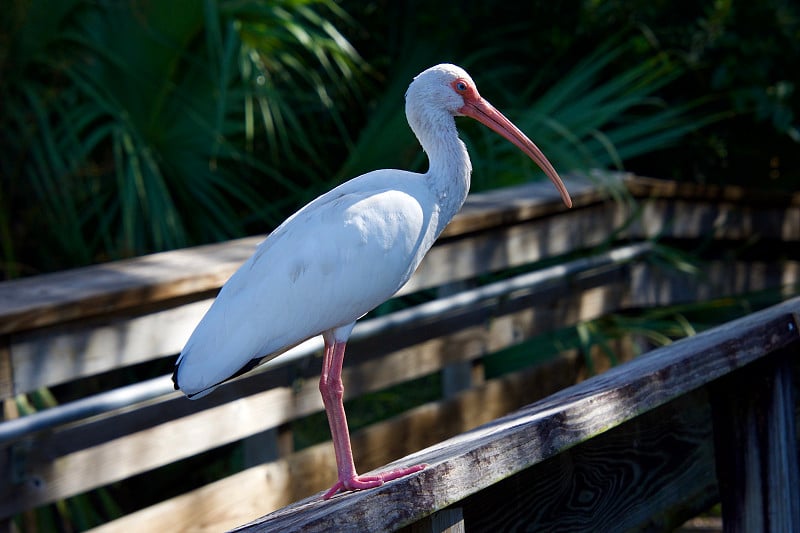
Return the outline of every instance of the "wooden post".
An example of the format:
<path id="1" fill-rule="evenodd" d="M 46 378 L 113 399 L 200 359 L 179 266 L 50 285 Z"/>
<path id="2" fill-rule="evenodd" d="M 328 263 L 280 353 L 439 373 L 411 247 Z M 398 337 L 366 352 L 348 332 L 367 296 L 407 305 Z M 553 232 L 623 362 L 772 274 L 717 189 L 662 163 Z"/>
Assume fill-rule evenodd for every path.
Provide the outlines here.
<path id="1" fill-rule="evenodd" d="M 408 533 L 462 533 L 466 532 L 464 523 L 462 509 L 459 507 L 455 508 L 446 508 L 432 514 L 413 524 L 407 528 Z"/>
<path id="2" fill-rule="evenodd" d="M 722 381 L 713 388 L 713 411 L 716 464 L 723 514 L 724 532 L 800 531 L 800 478 L 795 417 L 795 401 L 792 380 L 792 360 L 797 361 L 798 346 L 794 345 L 741 369 Z"/>
<path id="3" fill-rule="evenodd" d="M 445 399 L 451 399 L 461 392 L 467 390 L 473 386 L 473 369 L 471 361 L 457 361 L 446 366 L 441 370 L 442 380 L 442 397 Z M 450 296 L 459 292 L 470 288 L 475 285 L 464 281 L 456 281 L 440 286 L 437 290 L 437 294 L 439 298 Z"/>
<path id="4" fill-rule="evenodd" d="M 13 397 L 13 383 L 12 368 L 8 337 L 3 335 L 0 339 L 0 422 L 7 419 L 16 418 L 19 416 L 16 408 L 16 404 Z M 0 453 L 0 478 L 5 482 L 11 477 L 11 452 L 10 448 Z M 0 533 L 6 533 L 13 531 L 13 523 L 11 518 L 0 518 Z"/>
<path id="5" fill-rule="evenodd" d="M 250 468 L 267 462 L 274 461 L 292 453 L 293 449 L 293 435 L 290 427 L 287 423 L 278 427 L 272 428 L 256 434 L 242 440 L 243 452 L 243 468 Z"/>

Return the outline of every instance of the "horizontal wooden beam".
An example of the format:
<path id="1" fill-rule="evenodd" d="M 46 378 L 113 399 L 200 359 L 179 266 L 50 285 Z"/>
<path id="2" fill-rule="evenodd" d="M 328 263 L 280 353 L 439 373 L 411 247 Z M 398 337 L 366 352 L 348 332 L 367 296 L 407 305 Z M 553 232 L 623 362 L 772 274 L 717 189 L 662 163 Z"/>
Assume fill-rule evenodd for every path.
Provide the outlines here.
<path id="1" fill-rule="evenodd" d="M 36 481 L 31 487 L 7 486 L 1 494 L 17 510 L 72 495 L 128 477 L 258 433 L 322 409 L 316 384 L 318 365 L 312 362 L 313 371 L 306 375 L 289 372 L 296 377 L 304 377 L 304 381 L 273 381 L 268 373 L 253 373 L 200 401 L 190 402 L 177 395 L 128 407 L 106 415 L 26 437 L 23 456 L 29 478 Z M 476 305 L 463 307 L 456 313 L 434 301 L 435 313 L 422 313 L 413 318 L 414 308 L 405 312 L 413 316 L 394 331 L 389 328 L 365 337 L 357 335 L 349 349 L 345 377 L 347 398 L 354 397 L 435 372 L 455 361 L 470 361 L 555 328 L 592 319 L 633 306 L 664 305 L 679 302 L 698 290 L 682 276 L 668 276 L 646 264 L 633 264 L 615 272 L 601 272 L 588 277 L 561 280 L 570 285 L 569 297 L 559 282 L 546 292 L 517 292 L 510 298 L 477 300 Z M 728 271 L 713 272 L 736 284 L 739 276 L 721 276 Z M 193 434 L 190 444 L 185 442 L 185 434 Z M 711 289 L 704 296 L 718 295 Z M 178 425 L 185 425 L 185 430 L 177 431 Z M 742 276 L 753 281 L 758 276 Z M 717 290 L 731 289 L 724 285 Z"/>
<path id="2" fill-rule="evenodd" d="M 210 299 L 141 315 L 68 324 L 58 327 L 15 334 L 8 340 L 11 357 L 12 388 L 5 393 L 4 397 L 176 353 L 180 350 L 194 327 L 210 304 Z M 601 244 L 632 215 L 627 209 L 596 204 L 581 212 L 573 211 L 551 220 L 540 219 L 509 227 L 503 227 L 465 239 L 447 240 L 434 247 L 410 282 L 401 290 L 400 295 L 460 279 L 469 279 L 481 274 L 531 263 L 547 257 Z M 763 216 L 735 214 L 732 206 L 708 205 L 650 200 L 644 204 L 644 214 L 619 237 L 641 238 L 653 235 L 680 238 L 700 238 L 709 231 L 709 221 L 717 221 L 712 230 L 717 238 L 733 239 L 745 237 L 756 230 L 767 231 L 763 224 L 769 225 L 773 236 L 782 236 L 789 240 L 800 240 L 800 224 L 791 224 L 791 217 L 766 223 Z M 751 267 L 741 263 L 737 268 L 747 270 L 740 275 L 753 279 L 740 284 L 746 290 L 754 290 L 753 285 L 760 279 L 762 284 L 776 269 L 785 268 L 780 275 L 787 284 L 798 279 L 797 270 L 777 263 L 752 263 Z M 170 272 L 176 264 L 170 259 L 162 267 Z M 232 261 L 222 263 L 233 269 Z M 757 268 L 764 268 L 764 274 L 759 275 Z M 208 256 L 200 265 L 210 262 Z M 154 262 L 151 256 L 145 263 Z"/>
<path id="3" fill-rule="evenodd" d="M 67 325 L 13 335 L 5 353 L 6 367 L 0 365 L 7 377 L 0 373 L 0 399 L 126 366 L 140 363 L 179 352 L 188 337 L 212 301 L 204 300 L 138 316 Z M 703 276 L 682 275 L 650 269 L 633 271 L 635 305 L 663 305 L 791 286 L 800 282 L 800 262 L 788 260 L 780 262 L 708 261 L 703 266 Z M 509 229 L 496 237 L 506 244 L 487 255 L 504 258 L 510 268 L 534 259 L 536 244 L 542 236 L 533 228 L 523 226 L 519 229 Z M 437 264 L 431 271 L 448 272 L 448 261 L 462 274 L 471 276 L 487 271 L 490 265 L 481 264 L 481 254 L 472 245 L 456 250 L 448 246 L 434 249 L 429 260 Z M 591 232 L 582 232 L 577 226 L 584 239 L 591 238 Z M 356 328 L 356 336 L 365 324 L 361 322 Z"/>
<path id="4" fill-rule="evenodd" d="M 568 283 L 575 291 L 610 281 L 606 272 L 619 268 L 628 269 L 628 263 L 644 256 L 650 249 L 648 243 L 627 246 L 604 253 L 502 280 L 359 323 L 349 341 L 348 366 L 363 359 L 358 352 L 366 352 L 367 358 L 376 359 L 387 353 L 456 332 L 473 325 L 481 326 L 490 318 L 501 316 L 552 298 L 552 287 L 562 288 Z M 15 436 L 56 428 L 59 413 L 66 413 L 58 423 L 62 425 L 80 418 L 82 409 L 84 418 L 103 413 L 97 405 L 119 407 L 119 400 L 127 395 L 139 402 L 169 393 L 173 386 L 164 378 L 161 389 L 153 380 L 136 384 L 53 408 L 0 426 L 0 444 L 14 440 Z M 132 329 L 148 336 L 147 344 L 169 343 L 168 328 L 163 326 L 165 312 L 135 322 L 120 332 L 119 344 L 125 346 L 128 332 Z M 57 343 L 62 346 L 72 342 L 74 352 L 84 351 L 99 360 L 105 353 L 102 348 L 113 348 L 113 341 L 89 343 L 81 331 L 56 337 Z M 314 357 L 314 350 L 293 350 L 249 375 L 253 379 L 261 380 L 259 373 L 297 359 Z M 21 357 L 17 362 L 19 368 L 29 368 L 32 375 L 40 377 L 47 372 L 40 369 L 34 362 L 46 362 L 34 357 L 32 362 Z M 27 350 L 42 355 L 53 352 L 46 349 L 50 344 L 47 339 L 37 350 Z M 145 389 L 154 395 L 150 398 L 143 398 L 138 389 Z M 508 337 L 497 349 L 507 346 L 515 341 Z M 616 273 L 617 281 L 627 279 L 625 273 Z M 25 355 L 27 346 L 23 345 L 15 354 Z M 107 327 L 99 331 L 114 340 Z M 545 291 L 550 291 L 550 296 L 536 296 Z M 264 390 L 274 383 L 264 382 Z M 47 424 L 39 423 L 40 418 L 48 420 Z M 482 353 L 494 348 L 488 345 Z M 148 324 L 148 328 L 142 327 L 141 322 Z M 281 384 L 286 386 L 290 383 L 285 380 Z M 572 281 L 579 277 L 580 283 Z"/>
<path id="5" fill-rule="evenodd" d="M 714 443 L 708 390 L 704 387 L 680 397 L 640 416 L 600 434 L 474 494 L 456 504 L 462 509 L 467 530 L 482 531 L 673 531 L 687 520 L 708 509 L 719 500 L 714 463 Z"/>
<path id="6" fill-rule="evenodd" d="M 211 293 L 220 287 L 253 252 L 264 236 L 256 236 L 220 243 L 154 254 L 146 256 L 0 283 L 0 334 L 36 328 L 93 316 L 113 314 L 126 309 L 147 307 L 159 302 Z M 508 203 L 509 191 L 491 192 L 471 195 L 462 213 L 458 214 L 443 236 L 450 237 L 485 229 L 492 226 L 554 213 L 560 201 L 540 185 L 530 184 L 517 189 L 514 202 Z M 598 187 L 583 179 L 574 179 L 573 195 L 577 198 L 586 197 L 588 202 L 598 197 Z"/>
<path id="7" fill-rule="evenodd" d="M 331 442 L 313 446 L 271 463 L 254 467 L 185 494 L 101 526 L 92 533 L 110 533 L 159 529 L 183 531 L 188 523 L 198 528 L 219 531 L 232 528 L 315 493 L 327 489 L 335 480 L 336 466 Z M 361 470 L 371 470 L 403 456 L 473 428 L 583 379 L 583 357 L 574 350 L 553 360 L 519 372 L 493 379 L 446 400 L 426 404 L 410 410 L 394 418 L 376 423 L 353 433 L 352 439 L 356 463 Z"/>
<path id="8" fill-rule="evenodd" d="M 263 237 L 257 236 L 222 243 L 155 254 L 143 257 L 0 283 L 0 335 L 43 327 L 66 322 L 150 308 L 175 300 L 196 299 L 212 295 L 253 251 Z M 715 234 L 730 236 L 762 233 L 772 238 L 800 241 L 800 209 L 795 195 L 765 195 L 726 188 L 718 189 L 628 176 L 623 177 L 631 196 L 649 203 L 638 229 L 631 229 L 631 235 L 652 236 L 676 224 L 685 229 L 675 234 L 708 236 L 708 222 L 716 222 Z M 614 230 L 638 210 L 633 203 L 612 200 L 608 188 L 619 188 L 620 174 L 604 178 L 575 176 L 568 179 L 575 207 L 565 212 L 556 194 L 548 184 L 535 183 L 491 192 L 470 195 L 464 207 L 443 233 L 441 244 L 479 233 L 541 219 L 553 219 L 555 224 L 549 234 L 552 239 L 540 239 L 533 251 L 545 246 L 557 251 L 566 234 L 580 236 L 584 231 Z M 574 213 L 593 212 L 600 204 L 602 213 L 599 219 L 583 219 L 582 231 L 575 230 Z M 436 276 L 425 282 L 424 266 L 406 291 L 438 283 Z M 563 215 L 572 222 L 565 227 Z"/>
<path id="9" fill-rule="evenodd" d="M 212 301 L 204 300 L 144 314 L 67 324 L 11 335 L 9 349 L 11 354 L 13 374 L 13 395 L 169 355 L 178 353 Z M 400 291 L 400 295 L 461 279 L 468 279 L 490 272 L 524 265 L 552 255 L 566 253 L 577 247 L 598 245 L 613 229 L 614 220 L 608 217 L 604 225 L 593 218 L 580 224 L 577 212 L 566 220 L 550 221 L 535 221 L 522 225 L 501 229 L 467 239 L 446 242 L 433 248 L 410 282 Z"/>
<path id="10" fill-rule="evenodd" d="M 788 207 L 795 206 L 800 206 L 800 192 L 775 191 L 758 188 L 751 188 L 735 185 L 702 184 L 698 183 L 657 179 L 639 176 L 626 182 L 628 190 L 637 198 L 655 197 L 704 201 L 716 203 L 735 203 L 753 206 L 772 206 L 783 205 Z"/>
<path id="11" fill-rule="evenodd" d="M 288 383 L 265 390 L 260 382 L 266 377 L 255 374 L 227 386 L 208 398 L 191 402 L 177 395 L 33 435 L 14 445 L 29 482 L 0 486 L 0 516 L 76 494 L 143 472 L 252 435 L 322 409 L 317 383 L 318 373 L 297 384 Z M 542 298 L 551 303 L 538 311 L 529 307 L 536 294 L 526 293 L 511 295 L 500 304 L 493 300 L 480 300 L 452 315 L 443 314 L 433 319 L 427 317 L 415 328 L 404 328 L 381 336 L 389 339 L 387 346 L 398 346 L 391 338 L 404 338 L 406 347 L 376 354 L 370 347 L 374 339 L 355 340 L 349 348 L 348 363 L 344 371 L 346 398 L 354 397 L 436 372 L 450 362 L 473 359 L 511 345 L 565 322 L 595 318 L 609 306 L 616 306 L 625 299 L 626 276 L 618 272 L 619 286 L 609 285 L 607 273 L 598 278 L 587 278 L 574 284 L 570 299 L 558 297 L 559 289 Z"/>
<path id="12" fill-rule="evenodd" d="M 391 530 L 414 522 L 436 510 L 444 508 L 581 443 L 696 390 L 771 353 L 800 342 L 796 312 L 800 312 L 800 302 L 798 298 L 653 351 L 575 386 L 563 390 L 507 416 L 405 458 L 388 467 L 424 462 L 430 466 L 419 473 L 368 491 L 344 494 L 327 501 L 312 497 L 275 512 L 240 528 L 235 531 L 328 531 L 346 527 L 361 530 Z"/>

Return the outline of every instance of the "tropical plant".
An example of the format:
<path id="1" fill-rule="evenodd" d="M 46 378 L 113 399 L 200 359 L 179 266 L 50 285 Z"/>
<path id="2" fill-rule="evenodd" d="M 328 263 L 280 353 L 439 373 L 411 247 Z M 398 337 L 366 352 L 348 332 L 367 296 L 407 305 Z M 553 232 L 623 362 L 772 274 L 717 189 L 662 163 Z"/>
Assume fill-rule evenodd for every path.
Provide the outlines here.
<path id="1" fill-rule="evenodd" d="M 712 117 L 696 117 L 691 114 L 697 103 L 671 106 L 657 96 L 658 91 L 682 74 L 680 67 L 663 55 L 656 55 L 648 60 L 617 73 L 608 73 L 609 67 L 628 51 L 625 45 L 605 45 L 592 52 L 546 90 L 541 89 L 541 80 L 536 80 L 520 91 L 504 89 L 515 85 L 508 80 L 519 73 L 505 66 L 476 69 L 476 83 L 483 89 L 482 80 L 490 81 L 491 98 L 523 131 L 527 132 L 559 170 L 623 169 L 627 159 L 663 149 L 680 140 L 682 136 L 708 122 Z M 342 177 L 375 168 L 378 164 L 423 170 L 425 159 L 403 117 L 402 94 L 417 65 L 424 62 L 421 51 L 407 56 L 406 62 L 394 64 L 392 77 L 338 176 Z M 515 147 L 490 131 L 469 121 L 461 121 L 462 136 L 469 146 L 473 167 L 473 190 L 482 190 L 516 184 L 538 178 L 541 174 L 535 164 L 520 156 Z M 472 64 L 503 64 L 484 54 L 466 58 L 462 65 L 468 68 Z"/>
<path id="2" fill-rule="evenodd" d="M 315 129 L 337 139 L 344 133 L 333 101 L 356 88 L 360 59 L 329 19 L 346 23 L 344 13 L 330 0 L 285 0 L 271 3 L 220 1 L 181 4 L 124 2 L 102 3 L 78 0 L 56 3 L 34 0 L 14 3 L 5 32 L 9 43 L 0 62 L 0 95 L 4 103 L 0 116 L 4 155 L 0 160 L 0 231 L 4 276 L 139 254 L 241 235 L 251 215 L 270 224 L 279 220 L 286 205 L 307 194 L 311 162 L 319 160 L 324 144 L 310 142 L 303 132 L 310 124 L 331 123 Z M 267 178 L 271 187 L 259 186 Z"/>

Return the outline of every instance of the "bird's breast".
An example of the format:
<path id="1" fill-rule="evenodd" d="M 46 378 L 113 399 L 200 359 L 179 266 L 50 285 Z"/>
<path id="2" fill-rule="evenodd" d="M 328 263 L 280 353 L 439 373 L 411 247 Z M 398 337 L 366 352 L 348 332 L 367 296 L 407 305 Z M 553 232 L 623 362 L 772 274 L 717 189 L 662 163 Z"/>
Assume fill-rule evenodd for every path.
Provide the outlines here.
<path id="1" fill-rule="evenodd" d="M 312 336 L 350 324 L 391 297 L 410 277 L 436 237 L 438 206 L 425 188 L 408 186 L 403 190 L 392 188 L 349 191 L 340 189 L 317 199 L 277 228 L 259 247 L 257 251 L 226 283 L 182 353 L 181 387 L 190 392 L 203 390 L 227 378 L 252 359 L 278 353 Z"/>

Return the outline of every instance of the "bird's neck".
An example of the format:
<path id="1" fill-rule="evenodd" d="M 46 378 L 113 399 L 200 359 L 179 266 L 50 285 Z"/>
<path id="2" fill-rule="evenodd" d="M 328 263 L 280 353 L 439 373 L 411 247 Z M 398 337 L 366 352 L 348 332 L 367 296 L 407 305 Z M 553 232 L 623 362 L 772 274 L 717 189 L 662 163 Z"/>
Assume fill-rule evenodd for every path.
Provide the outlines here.
<path id="1" fill-rule="evenodd" d="M 448 112 L 425 116 L 424 120 L 416 121 L 414 117 L 409 117 L 409 121 L 423 148 L 429 158 L 429 170 L 425 175 L 431 190 L 437 199 L 439 207 L 439 227 L 436 234 L 440 233 L 462 206 L 468 194 L 472 167 L 466 147 L 459 138 L 454 119 Z"/>

